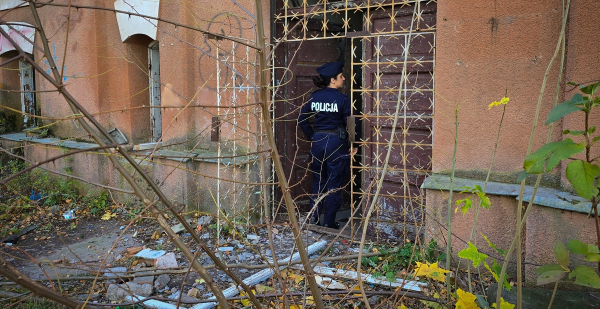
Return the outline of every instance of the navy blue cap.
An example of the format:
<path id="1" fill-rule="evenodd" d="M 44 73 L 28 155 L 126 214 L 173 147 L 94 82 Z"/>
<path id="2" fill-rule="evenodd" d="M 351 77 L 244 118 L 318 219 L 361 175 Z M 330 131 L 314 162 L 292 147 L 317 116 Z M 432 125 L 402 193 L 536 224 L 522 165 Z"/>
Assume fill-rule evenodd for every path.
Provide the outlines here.
<path id="1" fill-rule="evenodd" d="M 321 66 L 316 69 L 317 73 L 326 77 L 334 77 L 343 72 L 343 69 L 344 63 L 340 62 L 330 62 Z"/>

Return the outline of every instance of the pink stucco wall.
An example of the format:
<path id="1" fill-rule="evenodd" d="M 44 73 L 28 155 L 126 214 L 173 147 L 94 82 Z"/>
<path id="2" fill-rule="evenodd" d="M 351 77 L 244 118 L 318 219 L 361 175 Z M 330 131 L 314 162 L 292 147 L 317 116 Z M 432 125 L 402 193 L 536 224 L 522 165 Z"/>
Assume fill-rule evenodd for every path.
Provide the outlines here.
<path id="1" fill-rule="evenodd" d="M 459 125 L 456 169 L 464 175 L 474 171 L 488 171 L 502 109 L 497 107 L 488 110 L 488 104 L 501 98 L 506 93 L 510 97 L 499 141 L 497 158 L 492 171 L 497 175 L 515 174 L 520 171 L 526 154 L 536 106 L 545 73 L 556 47 L 561 25 L 561 1 L 537 1 L 502 1 L 484 2 L 444 1 L 438 3 L 438 26 L 436 40 L 436 97 L 433 152 L 433 172 L 446 172 L 451 169 L 454 138 L 454 112 L 457 108 Z M 600 47 L 590 43 L 600 39 L 600 24 L 595 13 L 600 9 L 600 2 L 588 0 L 572 0 L 567 31 L 566 57 L 562 83 L 559 87 L 559 103 L 579 92 L 570 85 L 565 85 L 566 81 L 588 83 L 600 80 L 600 68 L 597 64 L 600 57 Z M 556 240 L 567 241 L 577 236 L 586 216 L 583 214 L 534 205 L 523 234 L 524 262 L 529 263 L 525 268 L 528 282 L 534 282 L 533 264 L 553 263 L 553 247 Z M 493 241 L 507 248 L 514 236 L 515 214 L 517 203 L 512 197 L 492 197 L 492 210 L 482 212 L 480 231 L 490 233 Z M 544 122 L 554 103 L 560 56 L 549 73 L 532 150 L 533 152 L 545 143 L 549 129 Z M 551 141 L 561 140 L 561 130 L 569 129 L 582 130 L 583 118 L 579 115 L 571 115 L 556 123 L 551 134 Z M 447 192 L 427 190 L 428 214 L 445 208 Z M 469 236 L 473 217 L 453 214 L 452 227 L 459 237 Z M 595 228 L 587 220 L 579 239 L 594 244 Z M 569 189 L 562 165 L 552 171 L 558 187 Z M 589 124 L 600 124 L 600 111 L 594 111 Z M 461 250 L 465 245 L 453 240 L 454 250 Z M 591 153 L 599 155 L 600 148 L 597 144 Z M 428 229 L 432 228 L 432 221 L 435 217 L 428 218 Z"/>

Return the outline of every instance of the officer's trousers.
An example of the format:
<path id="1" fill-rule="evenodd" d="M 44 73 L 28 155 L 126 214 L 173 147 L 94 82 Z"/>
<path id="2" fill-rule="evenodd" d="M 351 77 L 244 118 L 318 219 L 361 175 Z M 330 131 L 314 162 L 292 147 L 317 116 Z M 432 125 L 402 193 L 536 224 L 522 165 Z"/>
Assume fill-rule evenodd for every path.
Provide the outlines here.
<path id="1" fill-rule="evenodd" d="M 320 213 L 324 211 L 324 216 L 323 225 L 334 226 L 336 214 L 340 207 L 343 182 L 348 173 L 349 165 L 349 158 L 348 147 L 345 140 L 340 139 L 337 135 L 325 133 L 315 133 L 310 154 L 312 159 L 309 167 L 313 174 L 312 192 L 310 205 L 313 212 L 313 217 L 318 219 Z"/>

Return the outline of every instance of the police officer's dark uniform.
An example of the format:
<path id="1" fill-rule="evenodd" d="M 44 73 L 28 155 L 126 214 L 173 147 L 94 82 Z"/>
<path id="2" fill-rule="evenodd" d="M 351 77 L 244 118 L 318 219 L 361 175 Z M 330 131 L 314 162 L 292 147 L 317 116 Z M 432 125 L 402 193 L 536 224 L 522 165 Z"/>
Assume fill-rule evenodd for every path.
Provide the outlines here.
<path id="1" fill-rule="evenodd" d="M 309 101 L 303 105 L 298 121 L 300 127 L 312 145 L 310 153 L 311 162 L 309 168 L 313 173 L 313 179 L 311 201 L 310 205 L 313 212 L 311 223 L 317 223 L 320 212 L 324 209 L 324 215 L 323 226 L 334 228 L 339 227 L 335 220 L 336 214 L 340 207 L 342 182 L 349 171 L 349 148 L 346 130 L 348 117 L 353 113 L 349 97 L 334 88 L 326 87 L 314 92 L 311 96 Z M 329 81 L 331 77 L 335 78 L 342 72 L 343 62 L 331 62 L 317 68 L 317 72 Z M 319 202 L 318 209 L 314 208 L 316 200 L 324 193 L 328 193 L 323 202 Z M 307 119 L 314 114 L 314 130 Z"/>

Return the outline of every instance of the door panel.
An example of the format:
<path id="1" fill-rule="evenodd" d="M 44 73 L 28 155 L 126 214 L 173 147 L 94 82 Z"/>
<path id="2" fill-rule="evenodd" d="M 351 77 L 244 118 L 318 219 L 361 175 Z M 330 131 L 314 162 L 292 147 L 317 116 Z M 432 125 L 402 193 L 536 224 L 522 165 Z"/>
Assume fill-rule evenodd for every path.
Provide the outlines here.
<path id="1" fill-rule="evenodd" d="M 155 41 L 149 45 L 148 56 L 149 54 L 149 78 L 150 100 L 150 106 L 161 106 L 161 94 L 160 71 L 160 65 L 159 46 L 158 41 Z M 162 118 L 161 116 L 162 112 L 160 108 L 150 108 L 151 122 L 152 142 L 158 142 L 162 135 Z"/>
<path id="2" fill-rule="evenodd" d="M 34 70 L 31 64 L 23 59 L 19 60 L 19 71 L 21 83 L 21 101 L 23 116 L 23 128 L 30 128 L 36 126 L 36 118 L 29 115 L 36 115 L 36 104 L 35 93 Z"/>
<path id="3" fill-rule="evenodd" d="M 353 39 L 354 44 L 362 44 L 364 51 L 361 59 L 355 59 L 355 65 L 360 65 L 364 77 L 362 89 L 358 91 L 363 97 L 364 106 L 363 127 L 364 158 L 360 167 L 364 172 L 362 188 L 368 188 L 369 184 L 380 178 L 385 161 L 392 130 L 399 94 L 401 101 L 387 169 L 379 196 L 368 227 L 371 233 L 384 237 L 402 237 L 404 232 L 401 224 L 420 225 L 424 223 L 424 192 L 421 192 L 420 187 L 431 167 L 431 154 L 433 114 L 433 105 L 435 33 L 431 31 L 424 32 L 419 29 L 429 29 L 435 26 L 435 4 L 427 5 L 421 4 L 420 9 L 424 14 L 414 20 L 412 33 L 404 32 L 409 30 L 413 19 L 413 6 L 395 10 L 395 14 L 389 11 L 380 11 L 372 15 L 372 35 L 361 39 Z M 369 207 L 377 186 L 372 184 L 372 189 L 367 193 L 369 197 Z M 378 35 L 393 30 L 401 33 Z M 405 62 L 405 50 L 409 50 Z M 392 21 L 389 16 L 396 16 Z M 369 209 L 365 206 L 364 213 Z"/>
<path id="4" fill-rule="evenodd" d="M 303 133 L 297 125 L 297 120 L 302 105 L 308 101 L 312 92 L 316 90 L 311 78 L 317 75 L 316 68 L 325 63 L 338 60 L 338 39 L 322 39 L 299 42 L 291 42 L 283 43 L 277 52 L 276 67 L 286 67 L 290 70 L 276 69 L 277 83 L 286 84 L 278 89 L 275 97 L 276 137 L 278 150 L 282 158 L 282 163 L 287 176 L 291 176 L 289 180 L 292 195 L 295 199 L 300 211 L 309 211 L 309 195 L 312 185 L 312 173 L 308 171 L 310 145 Z M 307 25 L 307 35 L 322 33 L 322 22 L 310 21 Z M 302 35 L 301 26 L 291 36 Z M 280 192 L 277 192 L 277 197 L 280 198 Z"/>

